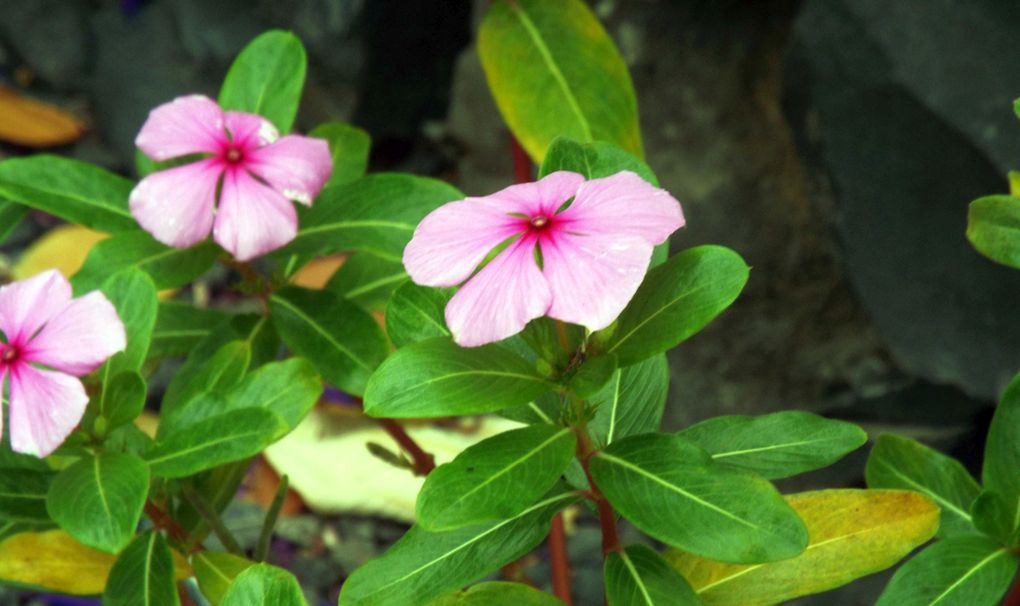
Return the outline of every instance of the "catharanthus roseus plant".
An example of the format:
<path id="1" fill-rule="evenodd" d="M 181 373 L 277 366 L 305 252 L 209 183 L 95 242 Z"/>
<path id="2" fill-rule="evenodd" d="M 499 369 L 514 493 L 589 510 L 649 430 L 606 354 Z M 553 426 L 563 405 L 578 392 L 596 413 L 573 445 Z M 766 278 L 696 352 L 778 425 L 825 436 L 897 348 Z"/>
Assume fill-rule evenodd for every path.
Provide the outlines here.
<path id="1" fill-rule="evenodd" d="M 718 245 L 687 246 L 682 208 L 645 163 L 634 93 L 624 61 L 586 3 L 576 0 L 497 0 L 487 5 L 477 44 L 491 92 L 515 139 L 518 182 L 476 197 L 436 179 L 396 173 L 367 174 L 368 135 L 340 122 L 291 135 L 307 66 L 303 46 L 294 35 L 274 30 L 255 38 L 234 61 L 216 100 L 189 93 L 154 109 L 139 130 L 137 181 L 82 162 L 48 155 L 0 161 L 0 210 L 32 208 L 106 234 L 69 282 L 53 271 L 0 288 L 0 366 L 6 375 L 10 438 L 0 449 L 0 580 L 64 593 L 103 596 L 104 604 L 306 605 L 298 580 L 271 551 L 275 526 L 288 490 L 286 477 L 277 485 L 256 540 L 245 542 L 223 519 L 256 456 L 296 428 L 323 396 L 356 402 L 390 434 L 401 455 L 374 444 L 373 452 L 425 481 L 415 503 L 416 523 L 380 557 L 336 571 L 341 605 L 565 604 L 574 599 L 562 512 L 597 523 L 602 533 L 602 592 L 609 605 L 771 604 L 830 589 L 896 564 L 936 534 L 940 539 L 895 574 L 885 603 L 994 603 L 1015 572 L 1017 480 L 1016 389 L 1008 391 L 989 437 L 982 488 L 954 463 L 912 441 L 879 437 L 867 466 L 869 487 L 782 494 L 772 482 L 828 466 L 866 443 L 868 436 L 856 425 L 800 411 L 712 418 L 672 433 L 661 429 L 670 376 L 665 353 L 695 335 L 738 299 L 751 270 L 737 252 Z M 496 414 L 518 423 L 439 464 L 395 420 Z M 339 254 L 345 265 L 319 290 L 293 284 L 295 274 L 317 257 Z M 529 553 L 541 553 L 552 573 L 551 588 L 528 581 Z M 353 460 L 308 462 L 316 466 L 358 466 Z M 21 221 L 24 212 L 2 212 L 0 220 Z M 622 519 L 638 532 L 619 532 Z"/>

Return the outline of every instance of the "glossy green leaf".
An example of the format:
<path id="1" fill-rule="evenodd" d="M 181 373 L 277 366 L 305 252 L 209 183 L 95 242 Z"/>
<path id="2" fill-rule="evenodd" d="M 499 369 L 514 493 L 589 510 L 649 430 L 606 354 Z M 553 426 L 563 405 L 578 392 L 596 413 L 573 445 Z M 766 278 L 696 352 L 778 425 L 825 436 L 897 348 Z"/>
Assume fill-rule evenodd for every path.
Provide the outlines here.
<path id="1" fill-rule="evenodd" d="M 164 301 L 159 303 L 156 320 L 149 351 L 149 357 L 154 358 L 184 355 L 188 353 L 215 328 L 226 321 L 228 317 L 226 313 L 212 309 L 200 309 L 181 301 Z"/>
<path id="2" fill-rule="evenodd" d="M 705 604 L 713 606 L 766 606 L 783 603 L 798 597 L 823 592 L 846 584 L 858 578 L 889 568 L 933 536 L 938 526 L 939 510 L 930 499 L 914 492 L 875 490 L 824 490 L 788 495 L 785 499 L 806 524 L 810 537 L 809 545 L 799 556 L 770 563 L 744 565 L 722 563 L 675 550 L 668 551 L 665 556 L 688 581 Z"/>
<path id="3" fill-rule="evenodd" d="M 104 381 L 124 371 L 138 371 L 147 357 L 157 313 L 157 295 L 155 286 L 152 281 L 146 274 L 135 268 L 127 268 L 111 276 L 102 286 L 102 291 L 114 306 L 124 326 L 127 338 L 127 345 L 125 350 L 114 355 L 99 371 Z"/>
<path id="4" fill-rule="evenodd" d="M 148 450 L 145 457 L 149 461 L 153 476 L 169 478 L 185 477 L 216 466 L 250 457 L 264 449 L 286 430 L 286 424 L 279 416 L 267 410 L 258 408 L 245 408 L 214 416 L 190 425 L 157 440 L 153 447 Z"/>
<path id="5" fill-rule="evenodd" d="M 497 0 L 490 5 L 478 33 L 478 49 L 489 86 L 504 119 L 524 148 L 537 163 L 541 163 L 548 147 L 557 136 L 564 135 L 583 142 L 606 141 L 616 144 L 638 156 L 643 154 L 638 122 L 637 103 L 628 70 L 614 44 L 587 4 L 578 0 L 563 0 L 554 3 L 541 0 Z"/>
<path id="6" fill-rule="evenodd" d="M 724 247 L 707 245 L 689 249 L 674 256 L 663 264 L 650 270 L 634 297 L 614 324 L 596 334 L 595 338 L 607 353 L 614 353 L 623 367 L 669 349 L 698 332 L 732 303 L 737 298 L 748 278 L 749 268 L 738 254 Z"/>
<path id="7" fill-rule="evenodd" d="M 394 292 L 386 309 L 385 321 L 387 334 L 395 346 L 399 348 L 434 337 L 450 337 L 451 334 L 445 323 L 445 308 L 456 289 L 445 289 L 431 288 L 407 282 Z"/>
<path id="8" fill-rule="evenodd" d="M 417 522 L 422 528 L 432 531 L 449 530 L 492 520 L 509 518 L 524 510 L 552 488 L 574 456 L 577 440 L 569 428 L 550 425 L 533 425 L 487 438 L 463 451 L 452 461 L 438 467 L 429 474 L 417 500 Z"/>
<path id="9" fill-rule="evenodd" d="M 47 509 L 51 517 L 68 533 L 83 544 L 110 553 L 117 553 L 131 541 L 148 494 L 149 482 L 149 471 L 144 461 L 131 454 L 101 453 L 94 456 L 87 456 L 60 472 L 53 480 L 47 499 Z"/>
<path id="10" fill-rule="evenodd" d="M 404 347 L 388 357 L 372 376 L 365 391 L 364 406 L 367 415 L 381 417 L 402 418 L 447 416 L 489 412 L 526 403 L 554 387 L 544 377 L 540 376 L 528 362 L 500 346 L 492 344 L 468 349 L 459 347 L 446 338 L 435 338 Z"/>
<path id="11" fill-rule="evenodd" d="M 165 436 L 170 427 L 177 424 L 176 418 L 194 397 L 206 392 L 223 392 L 239 383 L 250 366 L 252 353 L 252 348 L 247 341 L 234 340 L 227 343 L 218 349 L 214 355 L 194 366 L 183 365 L 169 385 L 162 401 L 161 414 L 163 422 L 158 430 L 157 437 Z"/>
<path id="12" fill-rule="evenodd" d="M 977 483 L 959 462 L 911 439 L 893 434 L 883 434 L 878 437 L 868 459 L 866 470 L 867 485 L 871 488 L 897 488 L 913 490 L 924 494 L 936 502 L 942 510 L 942 521 L 939 535 L 945 537 L 974 532 L 969 510 L 980 489 Z"/>
<path id="13" fill-rule="evenodd" d="M 140 414 L 144 407 L 147 389 L 146 383 L 139 373 L 132 371 L 128 371 L 117 374 L 105 384 L 97 397 L 96 414 L 103 419 L 102 424 L 106 432 L 131 422 Z"/>
<path id="14" fill-rule="evenodd" d="M 428 606 L 563 606 L 563 602 L 555 597 L 525 584 L 499 581 L 493 581 L 475 585 L 463 591 L 459 591 L 430 602 Z"/>
<path id="15" fill-rule="evenodd" d="M 595 414 L 589 425 L 589 431 L 597 444 L 605 445 L 626 437 L 659 430 L 668 393 L 669 371 L 665 355 L 658 355 L 633 365 L 617 370 L 607 385 L 588 400 L 595 409 Z"/>
<path id="16" fill-rule="evenodd" d="M 617 441 L 592 457 L 590 467 L 592 477 L 615 508 L 634 525 L 651 536 L 671 545 L 702 556 L 733 563 L 755 563 L 785 559 L 799 554 L 807 544 L 808 536 L 804 525 L 771 484 L 760 478 L 714 462 L 706 452 L 682 437 L 662 434 L 646 434 Z"/>
<path id="17" fill-rule="evenodd" d="M 983 533 L 1010 547 L 1020 546 L 1020 527 L 1017 523 L 1016 516 L 1016 505 L 995 491 L 983 490 L 973 502 L 970 509 L 970 513 L 974 526 Z"/>
<path id="18" fill-rule="evenodd" d="M 28 211 L 27 207 L 5 200 L 0 200 L 0 243 L 3 243 L 7 238 L 21 223 Z"/>
<path id="19" fill-rule="evenodd" d="M 179 606 L 180 602 L 176 587 L 174 564 L 170 549 L 162 535 L 150 529 L 136 538 L 118 557 L 110 572 L 103 598 L 103 606 Z"/>
<path id="20" fill-rule="evenodd" d="M 1008 589 L 1017 570 L 1017 559 L 1004 548 L 983 537 L 958 536 L 938 541 L 902 566 L 893 577 L 877 601 L 876 606 L 995 606 Z"/>
<path id="21" fill-rule="evenodd" d="M 369 135 L 362 129 L 343 123 L 334 122 L 320 125 L 310 132 L 309 136 L 326 140 L 329 144 L 333 165 L 332 173 L 326 185 L 337 185 L 347 183 L 363 176 L 367 168 L 371 141 Z"/>
<path id="22" fill-rule="evenodd" d="M 1020 197 L 1008 195 L 993 195 L 983 197 L 971 202 L 968 215 L 967 237 L 978 252 L 995 261 L 1016 268 L 1020 268 Z"/>
<path id="23" fill-rule="evenodd" d="M 656 606 L 662 604 L 668 604 L 678 606 L 699 606 L 701 602 L 685 579 L 658 554 L 646 545 L 630 545 L 622 552 L 612 552 L 606 556 L 604 571 L 607 606 Z"/>
<path id="24" fill-rule="evenodd" d="M 367 563 L 350 576 L 342 587 L 339 605 L 347 605 L 423 603 L 471 583 L 528 553 L 546 537 L 552 516 L 578 498 L 575 494 L 557 492 L 508 519 L 440 533 L 431 533 L 417 526 L 413 527 L 383 555 Z"/>
<path id="25" fill-rule="evenodd" d="M 295 578 L 290 572 L 261 562 L 249 567 L 239 574 L 230 585 L 220 602 L 221 606 L 307 606 L 300 586 Z"/>
<path id="26" fill-rule="evenodd" d="M 16 522 L 39 523 L 43 524 L 51 522 L 46 506 L 47 495 L 54 476 L 53 472 L 11 468 L 2 468 L 0 472 L 0 521 L 5 523 Z"/>
<path id="27" fill-rule="evenodd" d="M 193 564 L 195 576 L 202 593 L 210 602 L 214 606 L 218 606 L 231 583 L 235 577 L 255 564 L 251 561 L 228 553 L 211 551 L 201 551 L 193 556 Z"/>
<path id="28" fill-rule="evenodd" d="M 132 182 L 89 163 L 51 155 L 34 155 L 29 157 L 8 159 L 0 162 L 0 197 L 56 216 L 69 222 L 111 233 L 137 229 L 137 223 L 128 210 L 128 196 L 133 186 Z"/>
<path id="29" fill-rule="evenodd" d="M 307 67 L 306 53 L 300 39 L 292 33 L 277 30 L 263 33 L 250 42 L 240 53 L 228 71 L 219 95 L 219 104 L 225 109 L 258 114 L 267 118 L 283 133 L 288 132 L 293 124 L 299 105 Z"/>
<path id="30" fill-rule="evenodd" d="M 72 283 L 76 293 L 82 293 L 99 288 L 108 276 L 128 267 L 136 267 L 151 277 L 157 289 L 176 288 L 192 281 L 211 267 L 219 253 L 219 249 L 210 241 L 188 248 L 172 248 L 159 243 L 146 232 L 137 230 L 123 232 L 101 241 L 92 248 L 80 270 L 73 276 Z"/>
<path id="31" fill-rule="evenodd" d="M 1020 530 L 1020 373 L 1011 382 L 1003 395 L 995 412 L 986 438 L 982 477 L 984 488 L 999 493 L 1013 511 L 1013 531 Z"/>
<path id="32" fill-rule="evenodd" d="M 783 478 L 828 466 L 867 442 L 867 433 L 852 423 L 829 419 L 804 411 L 784 411 L 760 416 L 720 416 L 699 423 L 679 433 L 708 452 L 715 460 L 770 479 Z"/>
<path id="33" fill-rule="evenodd" d="M 647 164 L 639 158 L 615 145 L 601 141 L 582 143 L 566 137 L 558 137 L 551 144 L 539 169 L 539 177 L 543 177 L 553 172 L 564 170 L 579 173 L 590 179 L 607 177 L 622 171 L 632 171 L 654 186 L 659 186 L 658 179 Z"/>
<path id="34" fill-rule="evenodd" d="M 599 393 L 608 386 L 611 381 L 615 383 L 618 378 L 617 372 L 617 361 L 614 355 L 610 354 L 587 359 L 568 375 L 567 386 L 572 394 L 581 399 L 587 399 Z"/>
<path id="35" fill-rule="evenodd" d="M 382 173 L 370 175 L 346 184 L 328 187 L 323 190 L 312 207 L 299 209 L 299 230 L 294 240 L 277 254 L 296 254 L 319 255 L 356 250 L 369 252 L 394 261 L 400 261 L 404 248 L 410 239 L 416 226 L 425 215 L 446 202 L 461 199 L 465 196 L 455 188 L 439 180 L 397 173 Z"/>
<path id="36" fill-rule="evenodd" d="M 375 311 L 384 309 L 395 290 L 408 281 L 408 276 L 401 262 L 382 258 L 372 254 L 363 252 L 351 255 L 341 266 L 328 282 L 325 288 L 342 295 L 349 300 L 366 309 Z"/>
<path id="37" fill-rule="evenodd" d="M 336 293 L 324 290 L 318 291 L 289 287 L 273 294 L 269 300 L 270 316 L 281 337 L 290 349 L 313 363 L 328 383 L 356 396 L 362 394 L 370 375 L 386 356 L 388 348 L 385 337 L 375 320 L 369 314 Z"/>

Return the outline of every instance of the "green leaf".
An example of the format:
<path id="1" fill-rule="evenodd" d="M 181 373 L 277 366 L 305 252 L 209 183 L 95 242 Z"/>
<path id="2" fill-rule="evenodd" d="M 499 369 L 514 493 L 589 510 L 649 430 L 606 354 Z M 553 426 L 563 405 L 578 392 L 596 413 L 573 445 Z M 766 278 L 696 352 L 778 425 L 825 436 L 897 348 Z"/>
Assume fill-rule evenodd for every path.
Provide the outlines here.
<path id="1" fill-rule="evenodd" d="M 267 410 L 258 408 L 245 408 L 214 416 L 190 425 L 157 440 L 153 447 L 148 450 L 145 457 L 149 461 L 153 476 L 169 478 L 185 477 L 213 467 L 252 456 L 261 451 L 285 431 L 286 425 L 279 416 Z"/>
<path id="2" fill-rule="evenodd" d="M 264 33 L 255 38 L 242 50 L 229 69 L 220 92 L 218 102 L 225 109 L 258 114 L 268 118 L 283 134 L 291 130 L 299 105 L 307 67 L 306 53 L 300 39 L 292 33 L 277 30 Z"/>
<path id="3" fill-rule="evenodd" d="M 156 318 L 157 308 L 156 289 L 151 279 L 138 269 L 128 268 L 109 277 L 102 286 L 102 291 L 114 306 L 124 326 L 127 338 L 127 345 L 125 350 L 114 355 L 100 370 L 100 375 L 104 377 L 104 381 L 124 371 L 136 371 L 140 369 L 147 355 Z"/>
<path id="4" fill-rule="evenodd" d="M 580 399 L 587 399 L 599 393 L 609 384 L 611 380 L 615 383 L 617 378 L 617 362 L 614 355 L 599 356 L 585 360 L 574 372 L 570 373 L 567 385 L 572 393 Z"/>
<path id="5" fill-rule="evenodd" d="M 708 452 L 714 460 L 771 479 L 783 478 L 828 466 L 864 444 L 869 436 L 862 429 L 850 423 L 829 419 L 804 411 L 784 411 L 760 416 L 720 416 L 699 423 L 679 433 Z"/>
<path id="6" fill-rule="evenodd" d="M 1016 268 L 1020 268 L 1020 198 L 1009 195 L 993 195 L 980 198 L 971 202 L 968 215 L 967 237 L 978 252 L 996 262 Z"/>
<path id="7" fill-rule="evenodd" d="M 126 231 L 101 241 L 91 249 L 82 267 L 71 279 L 76 293 L 83 293 L 98 288 L 108 276 L 128 267 L 138 268 L 151 277 L 157 289 L 170 289 L 189 283 L 212 266 L 219 252 L 218 248 L 210 241 L 188 248 L 172 248 L 161 244 L 144 231 Z"/>
<path id="8" fill-rule="evenodd" d="M 448 416 L 489 412 L 529 402 L 554 386 L 539 375 L 528 362 L 500 346 L 492 344 L 468 349 L 459 347 L 446 338 L 435 338 L 404 347 L 389 356 L 371 377 L 365 390 L 364 408 L 367 415 L 380 417 L 403 418 Z"/>
<path id="9" fill-rule="evenodd" d="M 550 145 L 538 171 L 540 178 L 557 171 L 564 170 L 582 174 L 589 180 L 611 176 L 622 171 L 634 172 L 647 182 L 657 187 L 659 183 L 656 176 L 645 162 L 628 152 L 614 145 L 601 141 L 582 143 L 566 137 L 557 137 Z"/>
<path id="10" fill-rule="evenodd" d="M 103 606 L 179 606 L 180 602 L 176 588 L 174 564 L 170 549 L 162 535 L 150 529 L 136 538 L 118 557 L 110 572 L 103 598 Z"/>
<path id="11" fill-rule="evenodd" d="M 658 554 L 646 545 L 635 544 L 628 547 L 622 552 L 612 552 L 607 555 L 604 568 L 606 598 L 608 606 L 655 606 L 661 604 L 669 604 L 679 606 L 699 606 L 701 602 L 685 579 Z"/>
<path id="12" fill-rule="evenodd" d="M 938 541 L 913 558 L 897 571 L 877 601 L 876 606 L 995 606 L 1007 591 L 1017 570 L 1017 560 L 1006 549 L 983 537 L 958 536 Z"/>
<path id="13" fill-rule="evenodd" d="M 371 373 L 387 355 L 388 348 L 384 334 L 374 319 L 368 313 L 331 291 L 289 287 L 270 295 L 269 304 L 271 318 L 281 337 L 292 351 L 310 360 L 329 384 L 356 395 L 362 394 Z"/>
<path id="14" fill-rule="evenodd" d="M 299 584 L 292 574 L 282 569 L 261 562 L 249 567 L 238 575 L 231 584 L 220 602 L 222 606 L 307 606 Z"/>
<path id="15" fill-rule="evenodd" d="M 846 584 L 856 579 L 888 568 L 932 537 L 938 525 L 939 509 L 930 499 L 914 492 L 874 490 L 824 490 L 788 495 L 785 499 L 806 524 L 811 540 L 804 552 L 794 558 L 770 563 L 747 565 L 729 564 L 706 559 L 676 550 L 670 550 L 665 555 L 670 562 L 688 581 L 704 603 L 714 606 L 764 606 L 783 603 L 798 597 L 823 592 Z"/>
<path id="16" fill-rule="evenodd" d="M 50 523 L 51 520 L 46 508 L 46 498 L 54 476 L 52 472 L 10 468 L 2 468 L 0 472 L 0 520 L 7 522 Z"/>
<path id="17" fill-rule="evenodd" d="M 131 454 L 101 453 L 95 456 L 87 456 L 60 472 L 54 479 L 47 497 L 47 509 L 51 517 L 74 538 L 88 546 L 111 553 L 117 553 L 131 541 L 148 494 L 149 482 L 149 471 L 144 461 Z"/>
<path id="18" fill-rule="evenodd" d="M 393 261 L 400 261 L 404 248 L 410 240 L 416 226 L 427 213 L 448 202 L 464 198 L 463 194 L 450 185 L 434 179 L 394 173 L 371 174 L 346 184 L 324 188 L 311 209 L 299 208 L 299 230 L 295 239 L 276 254 L 320 255 L 355 250 L 369 252 Z"/>
<path id="19" fill-rule="evenodd" d="M 325 185 L 337 185 L 347 183 L 363 176 L 367 168 L 371 141 L 369 135 L 362 129 L 344 123 L 334 122 L 320 125 L 310 132 L 308 136 L 325 139 L 329 144 L 333 165 L 331 176 Z"/>
<path id="20" fill-rule="evenodd" d="M 291 358 L 285 361 L 270 363 L 247 375 L 239 384 L 219 392 L 201 394 L 191 399 L 185 404 L 174 409 L 175 414 L 162 420 L 161 429 L 166 428 L 160 435 L 167 435 L 179 431 L 195 423 L 230 411 L 251 408 L 261 408 L 277 414 L 283 422 L 280 437 L 294 428 L 314 405 L 322 393 L 322 384 L 317 370 L 304 358 Z"/>
<path id="21" fill-rule="evenodd" d="M 708 245 L 692 248 L 675 255 L 663 264 L 650 270 L 634 297 L 613 325 L 595 334 L 595 338 L 607 353 L 615 353 L 621 366 L 629 365 L 669 349 L 698 332 L 732 303 L 737 298 L 748 278 L 749 268 L 738 254 L 724 247 Z"/>
<path id="22" fill-rule="evenodd" d="M 190 352 L 201 340 L 209 335 L 213 329 L 225 322 L 228 317 L 227 313 L 212 309 L 200 309 L 182 301 L 164 301 L 159 303 L 156 322 L 152 335 L 149 353 L 150 358 L 184 355 Z"/>
<path id="23" fill-rule="evenodd" d="M 528 553 L 546 537 L 552 515 L 578 499 L 574 493 L 554 493 L 513 517 L 505 520 L 439 533 L 428 532 L 418 526 L 413 527 L 383 555 L 367 563 L 350 576 L 342 587 L 340 606 L 423 603 L 473 582 Z"/>
<path id="24" fill-rule="evenodd" d="M 434 337 L 450 337 L 451 334 L 445 323 L 445 308 L 456 289 L 443 289 L 421 286 L 411 282 L 406 282 L 394 292 L 386 308 L 385 320 L 387 334 L 395 346 L 399 348 Z"/>
<path id="25" fill-rule="evenodd" d="M 193 566 L 196 579 L 203 594 L 213 606 L 218 606 L 231 583 L 238 575 L 256 563 L 251 561 L 228 553 L 209 551 L 201 551 L 193 556 Z"/>
<path id="26" fill-rule="evenodd" d="M 1009 505 L 1013 512 L 1013 531 L 1020 530 L 1020 462 L 1020 373 L 1008 385 L 993 416 L 986 440 L 982 476 L 984 487 L 1001 495 Z"/>
<path id="27" fill-rule="evenodd" d="M 98 397 L 96 413 L 103 419 L 102 423 L 106 432 L 131 422 L 140 414 L 144 407 L 147 389 L 146 383 L 139 373 L 132 371 L 127 371 L 118 374 L 104 385 Z"/>
<path id="28" fill-rule="evenodd" d="M 563 606 L 563 602 L 555 597 L 532 587 L 519 583 L 493 581 L 475 585 L 463 591 L 459 591 L 430 602 L 428 606 Z"/>
<path id="29" fill-rule="evenodd" d="M 1020 527 L 1017 527 L 1016 514 L 1016 506 L 999 493 L 993 491 L 985 490 L 980 493 L 971 506 L 970 513 L 974 525 L 978 530 L 1010 547 L 1020 546 Z"/>
<path id="30" fill-rule="evenodd" d="M 133 186 L 132 182 L 89 163 L 51 155 L 34 155 L 29 157 L 8 159 L 0 162 L 0 197 L 56 216 L 69 222 L 111 233 L 137 229 L 137 223 L 128 210 L 128 196 Z"/>
<path id="31" fill-rule="evenodd" d="M 977 483 L 959 462 L 911 439 L 891 434 L 882 434 L 877 439 L 868 459 L 866 470 L 867 485 L 871 488 L 897 488 L 913 490 L 924 494 L 936 502 L 942 510 L 942 521 L 939 535 L 945 537 L 974 532 L 969 510 L 980 489 Z"/>
<path id="32" fill-rule="evenodd" d="M 369 253 L 355 253 L 346 260 L 328 282 L 325 288 L 342 295 L 363 308 L 371 310 L 382 310 L 396 289 L 409 280 L 401 262 L 381 258 Z"/>
<path id="33" fill-rule="evenodd" d="M 0 243 L 3 243 L 7 238 L 21 223 L 27 213 L 28 209 L 24 206 L 5 200 L 0 200 Z"/>
<path id="34" fill-rule="evenodd" d="M 177 417 L 193 398 L 205 392 L 222 392 L 239 383 L 250 366 L 252 353 L 251 344 L 246 341 L 231 341 L 219 348 L 213 356 L 194 366 L 183 365 L 169 385 L 162 401 L 161 413 L 162 421 L 157 433 L 157 437 L 165 436 L 170 427 L 177 424 Z"/>
<path id="35" fill-rule="evenodd" d="M 785 559 L 799 554 L 807 544 L 808 536 L 804 525 L 771 484 L 762 479 L 714 462 L 709 455 L 688 440 L 675 435 L 646 434 L 620 440 L 594 455 L 590 461 L 590 471 L 594 480 L 617 510 L 637 527 L 651 536 L 671 545 L 702 556 L 734 563 L 755 563 Z"/>
<path id="36" fill-rule="evenodd" d="M 589 424 L 589 431 L 597 444 L 605 445 L 626 437 L 659 430 L 668 392 L 669 370 L 665 355 L 658 355 L 633 365 L 617 370 L 607 385 L 588 400 L 595 408 L 595 416 Z"/>
<path id="37" fill-rule="evenodd" d="M 639 156 L 643 155 L 634 90 L 627 68 L 611 39 L 587 5 L 579 0 L 548 2 L 541 0 L 499 0 L 491 4 L 478 32 L 478 49 L 489 86 L 504 119 L 524 148 L 537 163 L 541 163 L 549 145 L 557 136 L 564 135 L 583 142 L 609 141 Z"/>
<path id="38" fill-rule="evenodd" d="M 438 467 L 428 475 L 417 501 L 417 523 L 428 531 L 450 530 L 486 521 L 509 518 L 524 510 L 552 488 L 574 456 L 576 438 L 569 428 L 547 425 L 534 425 L 490 437 L 466 449 L 452 461 Z"/>

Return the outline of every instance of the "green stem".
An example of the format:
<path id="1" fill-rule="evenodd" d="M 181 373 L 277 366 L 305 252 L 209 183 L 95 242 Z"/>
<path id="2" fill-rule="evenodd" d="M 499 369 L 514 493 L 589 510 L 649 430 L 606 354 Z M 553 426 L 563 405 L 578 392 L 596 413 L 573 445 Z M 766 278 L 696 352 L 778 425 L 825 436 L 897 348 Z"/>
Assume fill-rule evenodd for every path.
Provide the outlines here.
<path id="1" fill-rule="evenodd" d="M 264 562 L 268 555 L 271 540 L 279 514 L 284 502 L 288 491 L 289 484 L 288 475 L 283 475 L 280 480 L 276 493 L 265 518 L 258 541 L 255 553 L 255 560 L 258 562 Z"/>
<path id="2" fill-rule="evenodd" d="M 200 494 L 189 484 L 185 483 L 181 485 L 184 497 L 201 516 L 223 545 L 231 554 L 244 557 L 244 552 L 232 534 L 227 528 L 218 514 Z"/>

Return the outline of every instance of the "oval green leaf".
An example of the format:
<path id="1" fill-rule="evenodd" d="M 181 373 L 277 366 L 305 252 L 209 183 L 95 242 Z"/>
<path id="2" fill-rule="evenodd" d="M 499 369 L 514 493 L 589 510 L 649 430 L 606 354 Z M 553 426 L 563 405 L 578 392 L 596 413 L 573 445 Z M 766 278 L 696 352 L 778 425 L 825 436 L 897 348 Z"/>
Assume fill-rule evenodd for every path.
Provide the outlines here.
<path id="1" fill-rule="evenodd" d="M 210 334 L 214 328 L 224 323 L 228 317 L 226 313 L 213 309 L 201 309 L 181 301 L 164 301 L 159 303 L 156 322 L 152 335 L 149 353 L 149 358 L 160 358 L 170 356 L 184 356 L 194 349 L 199 342 Z"/>
<path id="2" fill-rule="evenodd" d="M 385 322 L 387 334 L 395 346 L 399 348 L 434 337 L 450 337 L 451 334 L 445 323 L 445 308 L 456 289 L 449 288 L 431 288 L 407 282 L 395 291 L 386 308 Z"/>
<path id="3" fill-rule="evenodd" d="M 656 606 L 662 604 L 668 604 L 678 606 L 698 606 L 702 604 L 686 580 L 657 553 L 645 545 L 631 545 L 621 552 L 612 552 L 606 556 L 604 571 L 606 598 L 608 606 Z"/>
<path id="4" fill-rule="evenodd" d="M 53 472 L 11 468 L 2 468 L 0 472 L 0 520 L 7 522 L 23 522 L 43 524 L 51 522 L 46 506 L 47 495 L 54 476 Z"/>
<path id="5" fill-rule="evenodd" d="M 333 166 L 331 175 L 326 185 L 337 185 L 347 183 L 363 176 L 367 168 L 371 141 L 369 135 L 362 129 L 344 123 L 334 122 L 320 125 L 311 131 L 308 136 L 326 140 L 329 145 Z"/>
<path id="6" fill-rule="evenodd" d="M 149 530 L 136 538 L 118 557 L 111 570 L 103 596 L 102 606 L 179 606 L 180 602 L 176 588 L 174 564 L 170 549 L 162 535 L 155 531 Z"/>
<path id="7" fill-rule="evenodd" d="M 967 237 L 978 252 L 996 262 L 1016 268 L 1020 268 L 1020 198 L 1009 195 L 993 195 L 977 199 L 970 204 L 968 215 Z"/>
<path id="8" fill-rule="evenodd" d="M 299 105 L 307 67 L 306 53 L 300 39 L 290 32 L 278 31 L 269 31 L 258 36 L 243 49 L 230 67 L 219 94 L 219 105 L 227 110 L 234 110 L 262 115 L 271 121 L 282 134 L 288 132 L 293 124 Z"/>
<path id="9" fill-rule="evenodd" d="M 351 255 L 330 279 L 325 288 L 338 293 L 363 308 L 374 311 L 380 311 L 385 308 L 393 292 L 408 280 L 408 276 L 401 262 L 382 258 L 370 253 L 361 252 Z"/>
<path id="10" fill-rule="evenodd" d="M 300 586 L 295 578 L 290 572 L 261 562 L 249 567 L 235 577 L 220 602 L 221 606 L 308 606 Z"/>
<path id="11" fill-rule="evenodd" d="M 228 553 L 209 551 L 201 551 L 193 556 L 193 566 L 196 579 L 203 594 L 214 606 L 218 606 L 234 578 L 242 572 L 255 564 L 251 561 Z"/>
<path id="12" fill-rule="evenodd" d="M 629 436 L 657 431 L 660 427 L 668 393 L 669 371 L 665 355 L 661 354 L 633 365 L 617 370 L 607 385 L 589 399 L 595 409 L 595 413 L 588 430 L 597 444 L 604 445 Z"/>
<path id="13" fill-rule="evenodd" d="M 1013 378 L 1005 391 L 995 412 L 986 438 L 982 477 L 985 488 L 1000 494 L 1013 512 L 1013 531 L 1020 530 L 1020 415 L 1020 373 Z"/>
<path id="14" fill-rule="evenodd" d="M 494 581 L 479 584 L 440 598 L 429 603 L 429 606 L 564 606 L 563 602 L 555 597 L 532 587 L 519 583 Z"/>
<path id="15" fill-rule="evenodd" d="M 145 232 L 136 230 L 120 233 L 99 242 L 90 251 L 82 267 L 71 279 L 76 293 L 83 293 L 100 287 L 107 277 L 120 270 L 130 267 L 138 268 L 152 279 L 157 289 L 161 290 L 179 287 L 192 281 L 211 267 L 219 253 L 218 248 L 210 241 L 188 248 L 171 248 L 160 243 Z"/>

